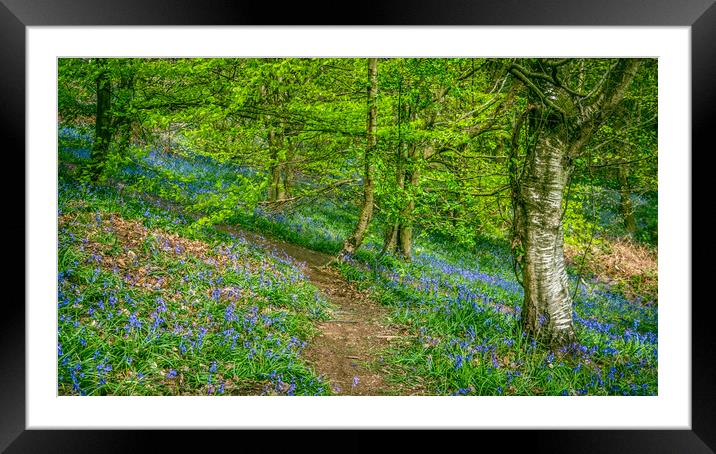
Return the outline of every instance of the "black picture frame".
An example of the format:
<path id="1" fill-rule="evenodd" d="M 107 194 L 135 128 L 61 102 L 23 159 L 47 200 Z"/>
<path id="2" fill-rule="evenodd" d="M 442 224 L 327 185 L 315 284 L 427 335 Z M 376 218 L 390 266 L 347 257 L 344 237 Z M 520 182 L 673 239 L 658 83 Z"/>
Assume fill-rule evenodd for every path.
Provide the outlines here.
<path id="1" fill-rule="evenodd" d="M 692 149 L 707 153 L 712 147 L 710 118 L 716 104 L 716 7 L 713 0 L 683 0 L 679 2 L 664 0 L 509 0 L 487 1 L 464 0 L 367 2 L 343 5 L 294 2 L 280 7 L 272 2 L 139 0 L 0 0 L 0 57 L 3 64 L 0 73 L 0 123 L 8 129 L 2 137 L 6 159 L 12 155 L 19 161 L 13 168 L 25 168 L 25 34 L 27 26 L 105 25 L 452 25 L 686 26 L 691 28 L 692 88 Z M 3 308 L 0 357 L 0 449 L 9 452 L 93 452 L 150 450 L 145 441 L 159 441 L 164 452 L 185 446 L 189 438 L 195 435 L 210 444 L 230 442 L 237 450 L 252 445 L 251 452 L 276 452 L 282 442 L 295 446 L 309 442 L 314 449 L 335 452 L 358 450 L 362 452 L 376 448 L 371 436 L 365 431 L 334 432 L 342 445 L 336 446 L 313 433 L 293 431 L 284 436 L 256 435 L 251 442 L 245 436 L 237 446 L 237 436 L 230 431 L 205 432 L 167 431 L 83 430 L 25 430 L 25 309 L 17 300 L 7 299 Z M 590 452 L 661 453 L 713 453 L 716 449 L 716 372 L 714 366 L 716 343 L 710 320 L 711 300 L 692 296 L 692 318 L 692 430 L 551 430 L 484 431 L 459 437 L 473 444 L 474 449 L 496 442 L 509 451 Z M 445 436 L 434 432 L 412 431 L 379 445 L 383 449 L 399 443 L 402 451 Z M 8 197 L 8 210 L 14 213 L 9 234 L 26 235 L 24 198 Z M 699 247 L 692 255 L 692 279 L 701 272 L 694 259 L 709 257 L 710 247 Z M 692 165 L 692 181 L 708 181 L 708 166 Z M 699 224 L 692 221 L 692 238 L 711 238 L 705 231 L 709 223 Z M 695 201 L 706 192 L 692 189 L 693 206 L 705 206 Z M 6 185 L 6 194 L 12 194 L 19 187 Z"/>

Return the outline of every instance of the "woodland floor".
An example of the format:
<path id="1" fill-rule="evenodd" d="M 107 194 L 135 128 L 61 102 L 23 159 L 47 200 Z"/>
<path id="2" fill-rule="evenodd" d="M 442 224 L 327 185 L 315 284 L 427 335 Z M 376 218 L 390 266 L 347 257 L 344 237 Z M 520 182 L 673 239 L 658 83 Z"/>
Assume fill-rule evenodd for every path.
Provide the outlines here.
<path id="1" fill-rule="evenodd" d="M 312 365 L 317 374 L 328 381 L 335 395 L 409 395 L 422 394 L 423 390 L 418 388 L 406 390 L 386 382 L 385 362 L 382 353 L 393 342 L 400 342 L 408 337 L 408 330 L 390 322 L 388 310 L 372 299 L 368 291 L 361 291 L 342 277 L 339 272 L 327 265 L 333 257 L 301 246 L 247 230 L 235 225 L 216 225 L 218 230 L 243 238 L 250 243 L 273 251 L 279 255 L 284 254 L 301 266 L 306 277 L 317 287 L 334 308 L 330 319 L 317 324 L 319 332 L 309 343 L 303 354 L 308 363 Z M 183 211 L 180 206 L 155 196 L 147 196 L 146 199 L 167 209 Z"/>
<path id="2" fill-rule="evenodd" d="M 297 245 L 248 231 L 236 226 L 221 225 L 216 227 L 221 231 L 242 237 L 251 243 L 286 255 L 302 266 L 304 274 L 317 287 L 335 308 L 330 319 L 318 324 L 319 334 L 312 339 L 304 353 L 305 358 L 321 376 L 328 380 L 334 393 L 338 395 L 390 395 L 401 394 L 400 390 L 385 381 L 384 360 L 380 352 L 386 349 L 391 341 L 398 341 L 405 337 L 407 330 L 390 323 L 387 310 L 371 299 L 368 292 L 359 290 L 345 279 L 335 270 L 326 266 L 333 257 Z"/>
<path id="3" fill-rule="evenodd" d="M 505 257 L 503 251 L 488 244 L 477 251 L 483 261 L 447 257 L 428 251 L 408 268 L 381 268 L 361 260 L 337 266 L 329 265 L 334 256 L 286 240 L 278 228 L 276 237 L 266 232 L 272 225 L 234 220 L 213 227 L 220 231 L 221 244 L 235 243 L 239 250 L 242 242 L 250 244 L 258 260 L 284 265 L 291 262 L 292 276 L 308 290 L 305 301 L 320 303 L 316 317 L 292 318 L 290 328 L 305 342 L 287 361 L 300 366 L 287 372 L 272 363 L 262 369 L 236 372 L 236 363 L 229 360 L 234 376 L 276 380 L 276 393 L 295 385 L 281 380 L 295 377 L 303 395 L 579 395 L 656 395 L 656 306 L 623 298 L 598 282 L 588 282 L 575 302 L 575 322 L 582 334 L 579 353 L 570 357 L 544 350 L 520 337 L 519 320 L 520 288 L 494 259 Z M 139 191 L 121 181 L 111 179 L 107 182 L 119 190 L 119 202 L 137 199 L 182 217 L 207 220 L 205 214 L 193 210 L 200 205 L 171 201 L 150 192 Z M 165 214 L 160 217 L 139 204 L 126 207 L 129 218 L 148 217 L 150 226 L 178 223 L 193 227 L 193 223 Z M 74 386 L 76 367 L 98 367 L 92 359 L 82 361 L 65 353 L 63 361 L 75 361 L 66 367 L 64 387 Z M 65 244 L 82 246 L 80 236 L 109 246 L 111 238 L 88 236 L 81 230 L 65 234 Z M 86 328 L 71 320 L 82 307 L 68 306 L 63 324 L 70 334 Z M 93 282 L 92 266 L 79 267 L 71 264 L 74 249 L 67 247 L 67 272 L 83 271 L 86 282 Z M 620 248 L 609 255 L 616 271 L 624 269 L 622 261 L 635 262 Z M 112 197 L 112 191 L 90 196 L 99 198 L 93 207 L 99 213 L 114 210 L 114 199 L 105 207 L 103 197 Z M 74 212 L 72 203 L 85 197 L 85 192 L 67 189 L 65 214 Z M 295 299 L 292 283 L 277 288 L 276 301 Z M 126 368 L 139 377 L 127 391 L 133 392 L 148 369 L 135 366 Z M 220 378 L 197 376 L 195 385 L 203 392 L 211 391 L 205 384 Z M 198 273 L 195 282 L 177 288 L 179 292 L 208 285 Z M 243 286 L 263 290 L 263 280 L 244 280 Z M 140 300 L 144 316 L 154 308 L 153 299 Z M 170 362 L 160 367 L 161 377 L 174 369 L 184 371 Z M 114 225 L 110 231 L 122 242 L 121 229 Z M 68 340 L 67 345 L 81 344 L 86 337 Z M 227 381 L 226 393 L 236 392 L 234 384 Z M 208 364 L 193 364 L 189 367 L 210 370 Z M 254 337 L 258 349 L 265 333 Z M 207 242 L 216 236 L 210 230 L 205 231 Z M 182 227 L 189 237 L 195 237 L 189 227 Z M 68 288 L 78 284 L 65 277 Z M 91 393 L 94 383 L 82 385 Z M 153 392 L 146 384 L 140 391 Z M 76 168 L 63 162 L 70 172 Z M 260 386 L 248 394 L 259 394 Z M 83 350 L 92 354 L 93 345 Z M 248 362 L 253 369 L 260 362 Z"/>

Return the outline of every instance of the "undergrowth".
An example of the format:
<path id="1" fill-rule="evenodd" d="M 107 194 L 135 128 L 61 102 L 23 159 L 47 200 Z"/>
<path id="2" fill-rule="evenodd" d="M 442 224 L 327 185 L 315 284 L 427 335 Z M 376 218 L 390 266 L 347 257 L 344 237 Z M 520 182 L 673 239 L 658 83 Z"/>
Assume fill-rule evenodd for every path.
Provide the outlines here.
<path id="1" fill-rule="evenodd" d="M 315 333 L 314 322 L 326 318 L 327 303 L 288 258 L 273 255 L 209 228 L 193 229 L 191 221 L 137 199 L 121 196 L 114 189 L 93 187 L 61 179 L 59 188 L 58 339 L 58 394 L 117 395 L 274 394 L 304 395 L 329 394 L 328 386 L 303 362 L 300 354 Z"/>

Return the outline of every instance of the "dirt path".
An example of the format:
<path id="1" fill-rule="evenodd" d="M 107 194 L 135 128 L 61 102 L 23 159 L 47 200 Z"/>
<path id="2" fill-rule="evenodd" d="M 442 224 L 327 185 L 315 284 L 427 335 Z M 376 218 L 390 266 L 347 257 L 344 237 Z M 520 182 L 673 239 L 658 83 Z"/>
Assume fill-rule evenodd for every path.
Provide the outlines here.
<path id="1" fill-rule="evenodd" d="M 306 359 L 318 373 L 328 380 L 335 394 L 342 395 L 395 395 L 401 392 L 384 381 L 384 362 L 379 353 L 392 341 L 400 339 L 405 333 L 398 327 L 389 325 L 387 318 L 388 311 L 345 280 L 336 270 L 324 267 L 332 257 L 297 245 L 248 231 L 236 226 L 218 225 L 218 229 L 244 238 L 249 242 L 279 252 L 283 252 L 301 265 L 305 274 L 337 309 L 333 312 L 330 320 L 317 324 L 321 333 L 312 339 L 304 353 Z"/>
<path id="2" fill-rule="evenodd" d="M 422 394 L 420 389 L 404 390 L 386 383 L 384 359 L 379 355 L 391 343 L 406 339 L 407 329 L 389 324 L 388 310 L 370 298 L 367 292 L 362 292 L 343 278 L 337 270 L 324 266 L 333 258 L 328 255 L 300 246 L 247 230 L 235 225 L 216 225 L 216 229 L 244 238 L 249 242 L 287 255 L 300 264 L 308 278 L 336 308 L 331 315 L 331 319 L 317 324 L 320 334 L 313 338 L 304 352 L 304 357 L 324 379 L 328 380 L 334 393 L 340 395 L 389 395 Z M 196 218 L 197 213 L 188 213 L 179 205 L 159 197 L 146 194 L 135 194 L 154 204 Z"/>

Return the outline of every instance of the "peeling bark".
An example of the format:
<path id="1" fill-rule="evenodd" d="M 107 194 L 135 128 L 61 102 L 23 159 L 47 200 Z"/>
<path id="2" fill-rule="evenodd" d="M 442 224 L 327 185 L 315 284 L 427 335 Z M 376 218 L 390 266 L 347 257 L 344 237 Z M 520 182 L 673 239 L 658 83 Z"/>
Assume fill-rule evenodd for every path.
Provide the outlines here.
<path id="1" fill-rule="evenodd" d="M 563 88 L 551 86 L 542 91 L 534 82 L 519 72 L 515 74 L 528 88 L 530 94 L 528 111 L 530 136 L 534 137 L 534 143 L 525 150 L 524 167 L 520 171 L 516 164 L 519 132 L 524 117 L 516 123 L 513 135 L 510 170 L 514 216 L 513 221 L 513 249 L 518 267 L 518 275 L 524 290 L 522 313 L 523 328 L 529 335 L 554 349 L 570 345 L 577 341 L 572 316 L 572 301 L 569 291 L 564 259 L 562 219 L 564 190 L 569 180 L 575 158 L 579 155 L 594 133 L 621 101 L 640 64 L 637 59 L 624 59 L 615 64 L 605 76 L 606 81 L 587 104 L 576 103 L 572 98 L 573 93 Z"/>
<path id="2" fill-rule="evenodd" d="M 516 235 L 523 251 L 518 260 L 521 266 L 524 291 L 522 316 L 525 331 L 536 339 L 554 348 L 572 343 L 576 340 L 572 316 L 572 300 L 569 292 L 563 252 L 562 207 L 563 195 L 570 171 L 564 164 L 567 147 L 563 140 L 551 135 L 539 139 L 529 160 L 515 201 Z"/>

